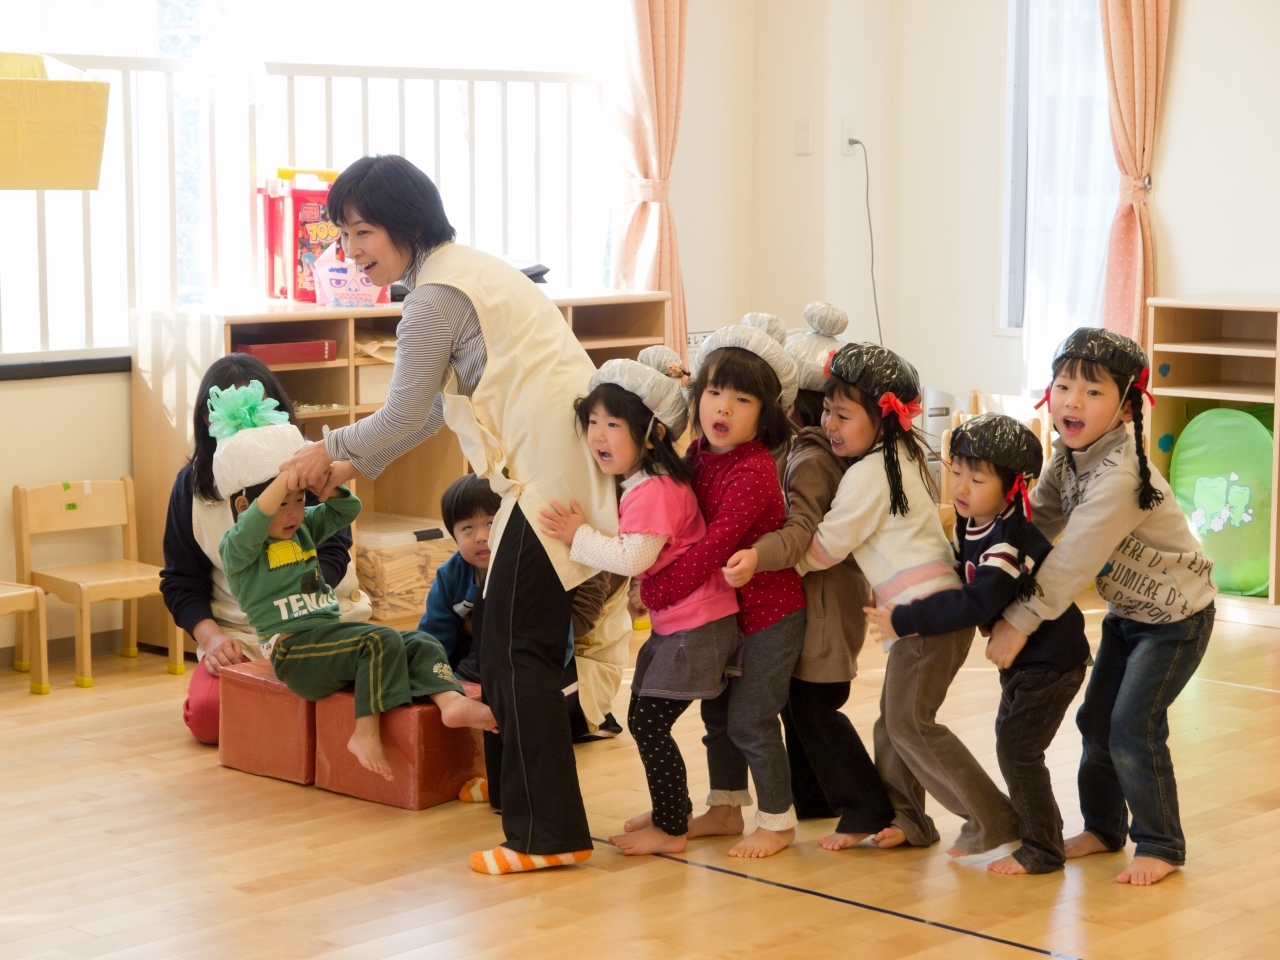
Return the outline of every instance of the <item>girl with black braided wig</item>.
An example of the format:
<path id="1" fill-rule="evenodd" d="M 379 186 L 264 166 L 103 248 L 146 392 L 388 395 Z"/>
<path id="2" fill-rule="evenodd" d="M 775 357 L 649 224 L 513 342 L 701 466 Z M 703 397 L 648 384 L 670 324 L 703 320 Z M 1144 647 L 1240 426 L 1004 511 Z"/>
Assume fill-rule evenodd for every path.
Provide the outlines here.
<path id="1" fill-rule="evenodd" d="M 1107 330 L 1080 327 L 1059 346 L 1053 362 L 1054 377 L 1044 397 L 1059 435 L 1053 456 L 1032 493 L 1033 521 L 1046 538 L 1059 542 L 1036 572 L 1037 591 L 1010 604 L 993 628 L 987 656 L 1003 669 L 1008 667 L 1043 623 L 1057 619 L 1091 582 L 1108 605 L 1094 667 L 1077 722 L 1085 740 L 1078 780 L 1085 831 L 1065 842 L 1066 858 L 1123 849 L 1127 838 L 1136 842 L 1136 856 L 1116 880 L 1141 885 L 1156 883 L 1185 862 L 1186 850 L 1168 744 L 1168 709 L 1201 661 L 1212 631 L 1216 588 L 1211 578 L 1212 561 L 1204 556 L 1165 479 L 1149 464 L 1144 447 L 1142 402 L 1150 376 L 1147 355 L 1135 341 Z"/>

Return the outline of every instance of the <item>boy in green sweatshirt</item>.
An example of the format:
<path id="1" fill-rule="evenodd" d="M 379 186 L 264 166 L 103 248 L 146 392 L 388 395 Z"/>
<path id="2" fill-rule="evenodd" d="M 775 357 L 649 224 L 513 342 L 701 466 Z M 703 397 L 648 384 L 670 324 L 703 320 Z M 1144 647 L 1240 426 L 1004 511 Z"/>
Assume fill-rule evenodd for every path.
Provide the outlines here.
<path id="1" fill-rule="evenodd" d="M 444 725 L 498 731 L 490 707 L 467 698 L 453 674 L 442 646 L 428 634 L 340 620 L 339 606 L 331 587 L 323 581 L 315 545 L 355 520 L 361 509 L 360 501 L 343 486 L 325 502 L 309 508 L 291 470 L 280 474 L 278 464 L 304 442 L 295 425 L 272 421 L 253 408 L 240 425 L 223 429 L 213 467 L 219 491 L 229 490 L 235 523 L 222 538 L 219 552 L 230 589 L 269 653 L 277 676 L 298 696 L 315 701 L 354 684 L 356 724 L 347 746 L 363 767 L 389 780 L 393 778 L 380 737 L 380 713 L 428 697 L 438 706 Z M 234 406 L 225 395 L 210 400 L 212 433 L 221 407 Z"/>

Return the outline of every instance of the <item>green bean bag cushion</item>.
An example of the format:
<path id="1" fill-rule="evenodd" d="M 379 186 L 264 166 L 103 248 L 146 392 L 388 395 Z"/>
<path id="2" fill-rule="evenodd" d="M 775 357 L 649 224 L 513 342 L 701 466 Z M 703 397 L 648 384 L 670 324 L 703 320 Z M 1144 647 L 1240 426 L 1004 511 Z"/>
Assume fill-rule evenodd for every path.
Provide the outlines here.
<path id="1" fill-rule="evenodd" d="M 1245 596 L 1266 595 L 1270 580 L 1269 557 L 1272 501 L 1271 476 L 1273 437 L 1256 416 L 1244 411 L 1224 408 L 1208 410 L 1194 418 L 1184 429 L 1173 450 L 1169 479 L 1177 500 L 1203 550 L 1214 561 L 1213 578 L 1221 592 Z"/>

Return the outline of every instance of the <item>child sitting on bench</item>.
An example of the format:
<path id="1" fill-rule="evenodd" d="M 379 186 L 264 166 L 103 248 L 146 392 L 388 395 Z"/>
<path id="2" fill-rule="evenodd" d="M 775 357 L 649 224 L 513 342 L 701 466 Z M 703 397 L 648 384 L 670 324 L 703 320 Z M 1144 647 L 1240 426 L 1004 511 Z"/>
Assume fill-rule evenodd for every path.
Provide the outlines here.
<path id="1" fill-rule="evenodd" d="M 354 521 L 361 509 L 360 501 L 344 487 L 318 506 L 306 507 L 294 473 L 279 470 L 305 442 L 299 430 L 263 404 L 261 384 L 255 383 L 209 393 L 210 431 L 218 440 L 213 467 L 217 489 L 231 502 L 235 524 L 222 538 L 219 550 L 231 590 L 269 654 L 277 676 L 298 696 L 315 701 L 354 684 L 356 724 L 348 748 L 364 768 L 389 780 L 393 778 L 380 737 L 380 713 L 430 697 L 440 710 L 443 725 L 497 731 L 490 707 L 466 698 L 441 645 L 427 634 L 340 620 L 337 600 L 320 573 L 315 544 Z"/>

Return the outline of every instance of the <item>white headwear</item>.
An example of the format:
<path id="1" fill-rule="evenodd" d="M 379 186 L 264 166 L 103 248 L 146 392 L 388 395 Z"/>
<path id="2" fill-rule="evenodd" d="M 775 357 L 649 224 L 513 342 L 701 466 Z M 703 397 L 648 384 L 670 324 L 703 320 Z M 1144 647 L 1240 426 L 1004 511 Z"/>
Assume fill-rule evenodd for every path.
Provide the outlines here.
<path id="1" fill-rule="evenodd" d="M 715 350 L 732 347 L 746 350 L 760 356 L 772 369 L 778 377 L 781 387 L 779 401 L 784 408 L 788 408 L 794 403 L 798 387 L 796 365 L 792 359 L 778 342 L 757 327 L 742 324 L 735 326 L 722 327 L 710 334 L 700 347 L 694 369 L 695 376 Z"/>
<path id="2" fill-rule="evenodd" d="M 749 312 L 742 317 L 741 324 L 752 326 L 764 331 L 781 345 L 785 345 L 787 338 L 787 327 L 781 317 L 772 314 L 761 312 Z"/>
<path id="3" fill-rule="evenodd" d="M 658 371 L 669 377 L 673 376 L 671 372 L 673 366 L 681 372 L 674 376 L 681 376 L 684 370 L 683 360 L 675 350 L 663 344 L 648 346 L 641 350 L 637 358 L 638 362 Z"/>
<path id="4" fill-rule="evenodd" d="M 831 304 L 814 300 L 804 310 L 804 318 L 810 329 L 806 331 L 796 330 L 791 332 L 787 339 L 786 352 L 796 361 L 800 389 L 821 391 L 826 381 L 823 370 L 830 354 L 845 344 L 834 335 L 844 332 L 849 319 L 843 311 Z"/>
<path id="5" fill-rule="evenodd" d="M 273 479 L 280 474 L 280 465 L 290 459 L 307 442 L 296 425 L 285 423 L 243 429 L 229 437 L 219 440 L 213 458 L 214 482 L 223 498 L 241 490 Z"/>
<path id="6" fill-rule="evenodd" d="M 636 395 L 659 421 L 666 426 L 673 439 L 680 437 L 684 432 L 688 421 L 688 406 L 678 382 L 674 379 L 648 365 L 625 358 L 607 360 L 590 379 L 589 391 L 604 383 L 614 384 Z"/>

